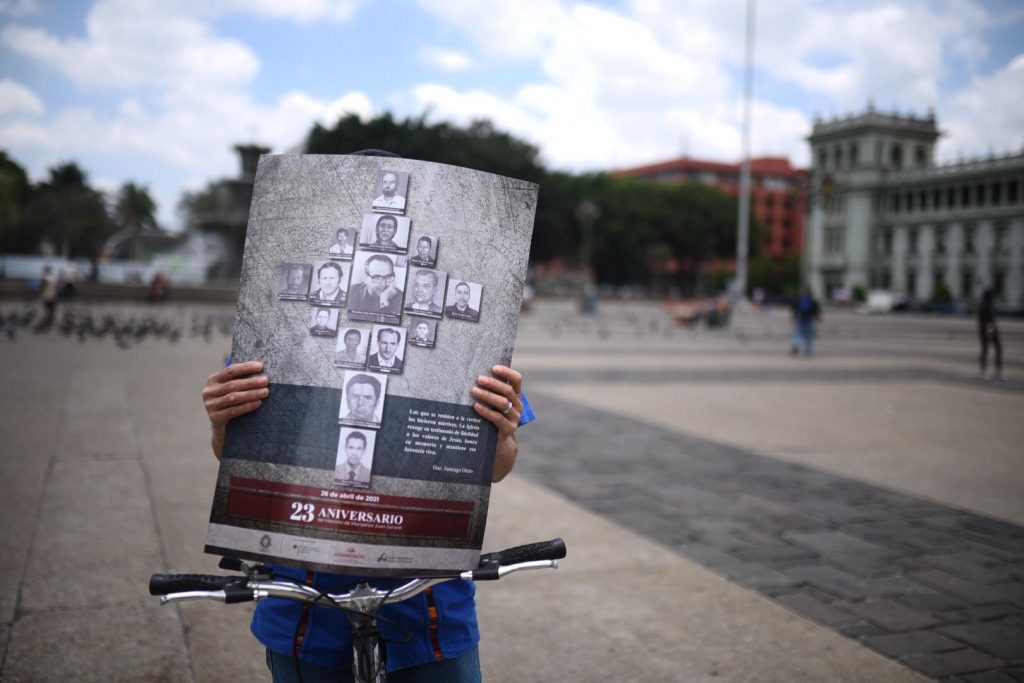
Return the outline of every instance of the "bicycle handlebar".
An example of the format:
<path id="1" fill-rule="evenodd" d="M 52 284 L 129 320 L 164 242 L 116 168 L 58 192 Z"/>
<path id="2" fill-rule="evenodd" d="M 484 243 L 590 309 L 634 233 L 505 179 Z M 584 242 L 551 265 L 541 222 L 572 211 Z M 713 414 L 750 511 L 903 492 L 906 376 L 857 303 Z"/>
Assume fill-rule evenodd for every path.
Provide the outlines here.
<path id="1" fill-rule="evenodd" d="M 317 604 L 344 610 L 355 610 L 365 613 L 383 604 L 389 604 L 407 599 L 438 583 L 457 578 L 464 580 L 495 580 L 516 571 L 558 567 L 558 560 L 566 557 L 566 547 L 562 538 L 515 547 L 481 556 L 478 568 L 443 577 L 427 578 L 412 578 L 398 587 L 385 590 L 362 583 L 346 593 L 324 594 L 310 586 L 288 581 L 263 580 L 264 576 L 226 576 L 191 574 L 153 574 L 149 585 L 150 595 L 161 596 L 161 605 L 170 602 L 203 599 L 234 603 L 276 597 Z"/>

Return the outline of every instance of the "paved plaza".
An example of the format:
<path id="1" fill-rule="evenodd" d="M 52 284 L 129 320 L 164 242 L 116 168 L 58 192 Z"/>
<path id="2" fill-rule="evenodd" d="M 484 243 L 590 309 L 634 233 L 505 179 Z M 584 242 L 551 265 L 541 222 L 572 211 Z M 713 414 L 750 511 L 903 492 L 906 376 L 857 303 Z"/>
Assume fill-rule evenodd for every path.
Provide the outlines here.
<path id="1" fill-rule="evenodd" d="M 519 576 L 478 589 L 486 681 L 1023 681 L 1024 670 L 1024 323 L 1004 320 L 1005 382 L 978 378 L 974 323 L 960 318 L 869 317 L 827 310 L 814 358 L 789 357 L 786 312 L 744 311 L 724 330 L 677 327 L 655 303 L 605 303 L 597 316 L 580 316 L 569 302 L 542 302 L 522 318 L 514 363 L 527 376 L 527 389 L 541 419 L 523 431 L 516 473 L 493 490 L 487 549 L 559 535 L 570 551 L 559 572 Z M 188 681 L 267 680 L 262 651 L 248 633 L 249 607 L 196 603 L 161 608 L 145 589 L 152 571 L 213 571 L 217 560 L 201 553 L 215 473 L 199 391 L 207 375 L 222 364 L 230 342 L 224 322 L 230 306 L 109 309 L 134 324 L 119 335 L 0 333 L 0 539 L 0 635 L 3 681 L 98 680 Z"/>

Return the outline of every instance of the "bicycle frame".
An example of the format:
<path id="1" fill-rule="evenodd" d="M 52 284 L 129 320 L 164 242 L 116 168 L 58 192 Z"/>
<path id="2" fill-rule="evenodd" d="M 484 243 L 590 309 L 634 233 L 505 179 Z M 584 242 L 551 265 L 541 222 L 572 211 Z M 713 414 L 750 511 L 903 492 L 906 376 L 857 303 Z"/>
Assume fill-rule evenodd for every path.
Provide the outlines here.
<path id="1" fill-rule="evenodd" d="M 377 588 L 368 582 L 361 582 L 349 591 L 324 594 L 311 586 L 291 581 L 274 580 L 268 570 L 261 566 L 249 567 L 240 561 L 225 558 L 220 562 L 223 569 L 243 570 L 244 575 L 238 576 L 153 574 L 150 581 L 150 594 L 160 596 L 160 604 L 198 600 L 215 600 L 229 604 L 262 600 L 268 598 L 281 598 L 354 613 L 356 617 L 353 627 L 353 672 L 355 683 L 383 683 L 386 679 L 386 654 L 381 640 L 376 614 L 380 607 L 406 600 L 439 583 L 455 579 L 476 581 L 497 580 L 516 571 L 558 568 L 558 560 L 565 557 L 566 549 L 561 538 L 550 541 L 512 548 L 499 552 L 482 555 L 478 568 L 446 576 L 425 578 L 414 577 L 391 589 Z"/>

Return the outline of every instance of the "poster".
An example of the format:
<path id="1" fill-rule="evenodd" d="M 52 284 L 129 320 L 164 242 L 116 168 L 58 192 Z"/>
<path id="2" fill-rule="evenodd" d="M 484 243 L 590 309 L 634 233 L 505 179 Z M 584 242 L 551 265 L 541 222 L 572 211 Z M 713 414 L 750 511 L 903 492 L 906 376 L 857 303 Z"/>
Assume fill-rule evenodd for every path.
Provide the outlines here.
<path id="1" fill-rule="evenodd" d="M 247 229 L 232 351 L 233 359 L 263 361 L 271 392 L 259 410 L 229 423 L 212 507 L 206 552 L 323 571 L 369 575 L 427 575 L 474 567 L 478 560 L 488 508 L 497 429 L 474 413 L 470 387 L 495 364 L 511 364 L 537 199 L 536 184 L 443 164 L 384 157 L 271 154 L 260 159 Z"/>

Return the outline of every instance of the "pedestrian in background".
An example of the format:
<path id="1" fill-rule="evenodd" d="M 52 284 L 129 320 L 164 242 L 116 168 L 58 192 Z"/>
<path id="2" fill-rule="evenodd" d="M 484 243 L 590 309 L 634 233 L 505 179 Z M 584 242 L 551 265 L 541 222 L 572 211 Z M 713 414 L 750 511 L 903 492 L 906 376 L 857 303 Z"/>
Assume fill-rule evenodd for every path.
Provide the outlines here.
<path id="1" fill-rule="evenodd" d="M 980 376 L 985 378 L 987 370 L 988 347 L 990 343 L 994 346 L 995 356 L 994 363 L 995 371 L 994 378 L 1002 380 L 1002 350 L 999 330 L 995 319 L 994 290 L 990 287 L 984 291 L 978 310 L 978 329 L 981 348 L 979 361 L 980 365 Z"/>
<path id="2" fill-rule="evenodd" d="M 815 323 L 820 316 L 820 307 L 810 292 L 805 288 L 797 299 L 793 306 L 793 311 L 795 330 L 791 345 L 791 356 L 799 355 L 802 347 L 805 356 L 810 357 L 813 352 L 813 341 L 815 333 Z"/>
<path id="3" fill-rule="evenodd" d="M 44 316 L 40 323 L 40 328 L 48 326 L 53 323 L 58 295 L 58 278 L 52 266 L 46 265 L 43 270 L 41 281 L 41 298 L 44 308 Z"/>

